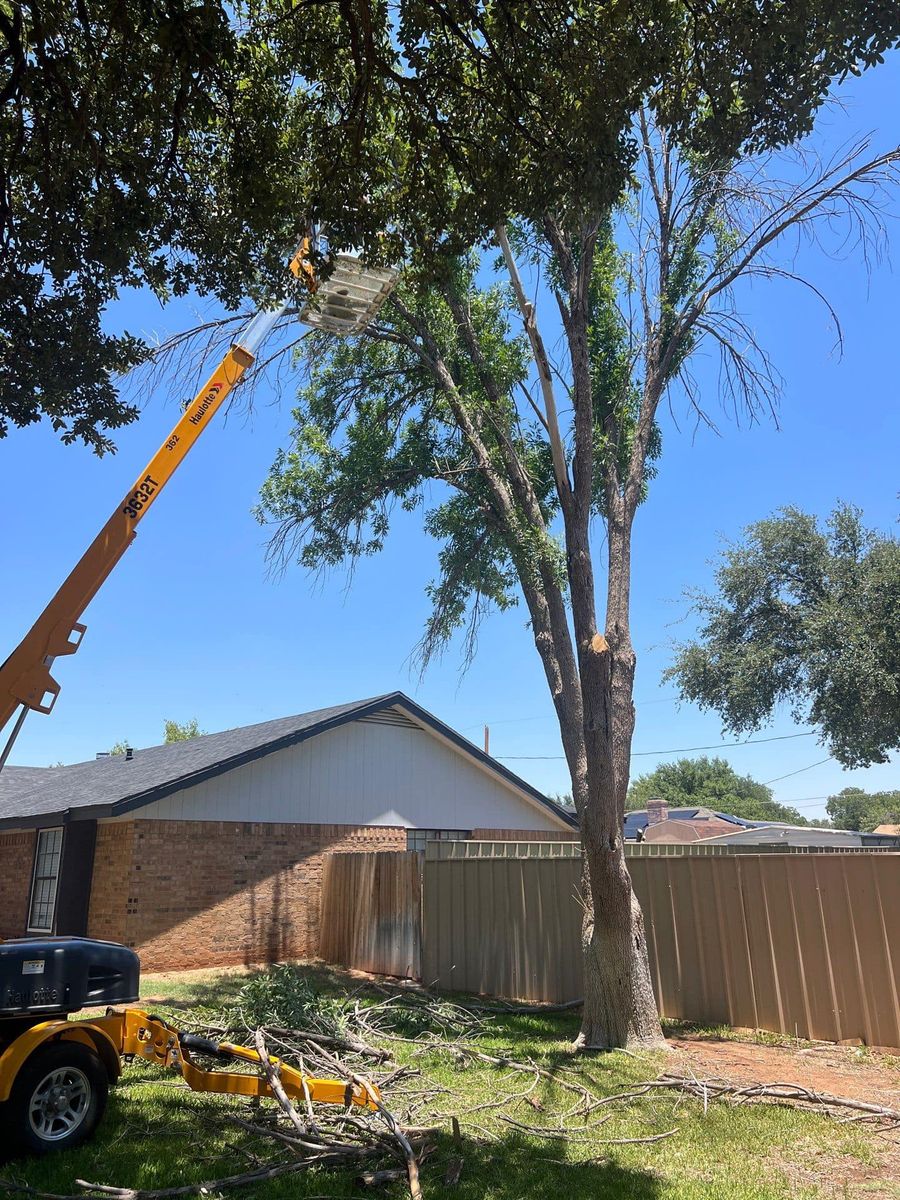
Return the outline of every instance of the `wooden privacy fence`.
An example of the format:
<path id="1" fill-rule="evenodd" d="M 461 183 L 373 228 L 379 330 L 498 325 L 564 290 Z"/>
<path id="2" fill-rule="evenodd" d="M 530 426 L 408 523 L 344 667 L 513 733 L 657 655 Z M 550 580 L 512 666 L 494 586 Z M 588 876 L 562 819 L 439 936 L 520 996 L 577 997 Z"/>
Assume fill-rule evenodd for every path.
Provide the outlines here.
<path id="1" fill-rule="evenodd" d="M 376 973 L 419 979 L 421 970 L 421 856 L 414 852 L 386 852 L 332 853 L 324 857 L 321 900 L 320 955 L 325 960 Z"/>

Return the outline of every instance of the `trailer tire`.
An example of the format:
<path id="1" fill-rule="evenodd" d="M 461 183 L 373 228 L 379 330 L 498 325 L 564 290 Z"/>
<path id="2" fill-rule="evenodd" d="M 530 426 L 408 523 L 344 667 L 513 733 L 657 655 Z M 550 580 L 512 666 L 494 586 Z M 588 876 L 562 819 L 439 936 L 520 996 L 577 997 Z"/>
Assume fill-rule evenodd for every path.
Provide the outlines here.
<path id="1" fill-rule="evenodd" d="M 108 1094 L 108 1074 L 98 1054 L 81 1043 L 63 1040 L 43 1046 L 27 1059 L 18 1073 L 5 1108 L 4 1121 L 13 1149 L 42 1154 L 77 1146 L 93 1135 L 104 1113 Z"/>

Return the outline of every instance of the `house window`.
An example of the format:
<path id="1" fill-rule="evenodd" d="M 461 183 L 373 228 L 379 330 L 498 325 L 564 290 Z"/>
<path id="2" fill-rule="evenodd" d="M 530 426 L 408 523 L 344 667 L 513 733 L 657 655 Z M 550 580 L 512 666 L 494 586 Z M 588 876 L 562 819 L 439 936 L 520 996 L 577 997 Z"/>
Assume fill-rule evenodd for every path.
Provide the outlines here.
<path id="1" fill-rule="evenodd" d="M 426 842 L 435 840 L 444 841 L 458 841 L 467 840 L 470 836 L 470 831 L 439 829 L 407 829 L 407 850 L 424 852 L 426 848 Z"/>
<path id="2" fill-rule="evenodd" d="M 55 912 L 63 836 L 63 828 L 39 829 L 35 854 L 34 871 L 29 909 L 28 932 L 41 933 L 52 933 L 55 921 Z"/>

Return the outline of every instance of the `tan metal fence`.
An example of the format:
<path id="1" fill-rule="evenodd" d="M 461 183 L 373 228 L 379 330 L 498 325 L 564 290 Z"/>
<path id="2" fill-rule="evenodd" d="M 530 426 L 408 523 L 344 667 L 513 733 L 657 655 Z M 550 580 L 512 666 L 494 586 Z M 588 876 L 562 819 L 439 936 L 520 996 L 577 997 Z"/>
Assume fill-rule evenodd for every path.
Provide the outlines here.
<path id="1" fill-rule="evenodd" d="M 678 843 L 625 843 L 625 858 L 696 857 L 732 856 L 737 854 L 824 855 L 864 855 L 898 853 L 897 847 L 875 846 L 796 846 L 779 844 L 759 845 L 732 843 L 706 844 L 702 842 Z M 430 841 L 426 843 L 426 857 L 431 858 L 560 857 L 581 857 L 581 846 L 579 841 L 532 841 L 488 839 L 472 840 L 444 841 Z"/>
<path id="2" fill-rule="evenodd" d="M 574 857 L 496 857 L 488 858 L 425 859 L 423 906 L 423 982 L 438 987 L 534 1001 L 564 1002 L 581 996 L 580 893 L 581 859 Z"/>
<path id="3" fill-rule="evenodd" d="M 900 909 L 900 854 L 752 855 L 630 857 L 628 865 L 646 917 L 654 985 L 662 1014 L 672 1018 L 766 1029 L 806 1038 L 832 1040 L 859 1038 L 870 1045 L 900 1047 L 900 946 L 893 934 L 892 918 Z M 579 876 L 578 858 L 517 857 L 428 858 L 424 875 L 423 980 L 437 986 L 536 1001 L 563 1002 L 581 994 Z"/>
<path id="4" fill-rule="evenodd" d="M 421 858 L 417 852 L 384 852 L 332 853 L 323 859 L 319 955 L 327 961 L 377 973 L 418 979 L 421 972 Z"/>
<path id="5" fill-rule="evenodd" d="M 427 859 L 510 858 L 581 858 L 581 843 L 569 840 L 539 841 L 497 840 L 458 840 L 454 841 L 427 841 L 425 854 Z"/>

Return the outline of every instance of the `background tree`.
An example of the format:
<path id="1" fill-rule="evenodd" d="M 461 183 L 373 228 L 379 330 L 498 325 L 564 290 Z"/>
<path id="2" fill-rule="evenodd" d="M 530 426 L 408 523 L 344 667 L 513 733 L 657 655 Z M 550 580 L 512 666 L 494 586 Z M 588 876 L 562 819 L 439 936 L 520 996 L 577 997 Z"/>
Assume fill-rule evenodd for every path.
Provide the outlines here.
<path id="1" fill-rule="evenodd" d="M 900 746 L 900 542 L 863 526 L 860 511 L 844 504 L 836 508 L 823 530 L 815 518 L 790 507 L 745 529 L 743 540 L 725 551 L 715 574 L 716 592 L 693 594 L 693 608 L 702 621 L 697 639 L 681 647 L 666 677 L 674 681 L 682 696 L 719 713 L 729 731 L 742 734 L 757 729 L 771 717 L 779 704 L 788 704 L 795 718 L 817 725 L 831 754 L 846 767 L 887 761 L 890 751 Z"/>
<path id="2" fill-rule="evenodd" d="M 655 770 L 638 777 L 631 783 L 627 798 L 627 807 L 632 810 L 645 808 L 648 800 L 658 797 L 666 801 L 670 808 L 704 807 L 750 820 L 773 821 L 805 826 L 809 823 L 798 810 L 775 802 L 771 789 L 747 775 L 740 775 L 723 758 L 703 756 L 695 759 L 683 758 L 673 762 L 660 764 Z"/>
<path id="3" fill-rule="evenodd" d="M 900 791 L 886 791 L 871 794 L 860 788 L 849 787 L 828 799 L 826 807 L 835 827 L 843 829 L 858 830 L 870 832 L 881 824 L 900 824 Z"/>
<path id="4" fill-rule="evenodd" d="M 198 719 L 195 717 L 183 722 L 167 718 L 164 722 L 164 744 L 168 744 L 188 740 L 202 735 L 206 732 L 199 728 Z M 132 743 L 126 739 L 116 742 L 109 750 L 109 755 L 123 755 Z"/>
<path id="5" fill-rule="evenodd" d="M 202 735 L 206 732 L 199 728 L 198 721 L 196 717 L 181 723 L 172 719 L 166 719 L 164 723 L 164 740 L 165 744 L 189 740 Z"/>
<path id="6" fill-rule="evenodd" d="M 732 287 L 738 279 L 786 274 L 768 253 L 787 230 L 803 227 L 812 233 L 820 216 L 862 238 L 878 219 L 882 188 L 894 180 L 897 153 L 868 160 L 863 148 L 781 185 L 772 161 L 725 161 L 684 150 L 644 115 L 635 130 L 643 153 L 634 184 L 615 220 L 606 209 L 574 208 L 495 229 L 496 270 L 472 256 L 458 260 L 439 280 L 411 269 L 367 337 L 338 344 L 323 338 L 308 339 L 303 353 L 308 382 L 299 399 L 291 447 L 279 456 L 261 494 L 260 517 L 277 524 L 272 551 L 314 570 L 373 554 L 384 545 L 393 506 L 424 510 L 424 527 L 440 544 L 440 574 L 429 590 L 433 608 L 419 649 L 425 664 L 462 629 L 471 655 L 484 613 L 523 601 L 558 717 L 582 838 L 585 873 L 585 1003 L 579 1044 L 599 1047 L 660 1039 L 650 982 L 643 921 L 626 869 L 621 835 L 635 713 L 632 698 L 636 658 L 630 632 L 631 530 L 660 448 L 657 410 L 672 386 L 682 381 L 692 404 L 704 412 L 687 370 L 700 345 L 720 349 L 730 401 L 756 415 L 774 401 L 776 376 L 736 311 Z M 540 275 L 561 320 L 565 360 L 551 362 L 526 282 Z M 592 532 L 596 522 L 604 524 L 607 553 L 599 558 L 605 614 L 598 614 Z"/>

